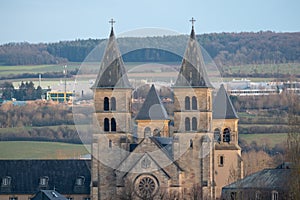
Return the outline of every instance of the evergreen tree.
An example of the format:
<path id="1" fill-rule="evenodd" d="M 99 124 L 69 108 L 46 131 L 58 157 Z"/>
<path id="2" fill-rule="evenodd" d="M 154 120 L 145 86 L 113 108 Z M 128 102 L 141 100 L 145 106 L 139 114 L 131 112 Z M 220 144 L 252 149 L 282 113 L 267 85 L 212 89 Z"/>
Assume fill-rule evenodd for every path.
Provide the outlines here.
<path id="1" fill-rule="evenodd" d="M 11 100 L 14 96 L 15 90 L 13 84 L 9 82 L 6 82 L 1 86 L 2 90 L 2 98 L 5 100 Z"/>

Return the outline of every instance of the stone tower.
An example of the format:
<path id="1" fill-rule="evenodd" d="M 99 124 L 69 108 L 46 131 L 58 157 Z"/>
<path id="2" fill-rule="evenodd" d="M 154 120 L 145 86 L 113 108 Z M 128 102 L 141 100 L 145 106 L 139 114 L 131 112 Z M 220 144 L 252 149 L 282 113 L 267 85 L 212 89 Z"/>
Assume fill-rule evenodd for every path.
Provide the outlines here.
<path id="1" fill-rule="evenodd" d="M 193 25 L 188 41 L 178 77 L 172 88 L 174 95 L 174 127 L 170 127 L 170 117 L 167 113 L 153 84 L 135 119 L 132 118 L 131 110 L 132 98 L 132 89 L 126 74 L 123 61 L 112 28 L 106 49 L 100 67 L 100 71 L 93 87 L 95 108 L 94 121 L 98 128 L 93 132 L 92 157 L 92 183 L 91 192 L 93 200 L 120 199 L 161 199 L 165 197 L 172 199 L 218 199 L 221 194 L 221 188 L 231 182 L 242 177 L 242 169 L 241 150 L 238 144 L 238 118 L 224 87 L 222 85 L 213 100 L 212 94 L 214 89 L 208 77 L 203 57 L 195 34 Z"/>
<path id="2" fill-rule="evenodd" d="M 176 83 L 173 87 L 174 95 L 174 151 L 175 159 L 177 159 L 180 166 L 184 169 L 186 179 L 182 185 L 184 196 L 184 198 L 190 198 L 195 195 L 200 199 L 210 199 L 214 196 L 212 188 L 213 184 L 212 175 L 212 134 L 211 130 L 212 114 L 212 93 L 213 87 L 208 78 L 201 50 L 195 35 L 194 26 L 192 26 L 190 37 L 188 41 L 184 56 Z"/>
<path id="3" fill-rule="evenodd" d="M 215 185 L 216 194 L 216 198 L 220 198 L 222 187 L 235 181 L 239 179 L 243 178 L 243 164 L 241 156 L 241 149 L 238 144 L 238 117 L 230 99 L 225 89 L 223 83 L 215 96 L 213 104 L 213 125 L 212 123 L 214 134 L 214 174 L 213 172 Z"/>
<path id="4" fill-rule="evenodd" d="M 123 61 L 115 38 L 114 32 L 112 26 L 108 41 L 101 64 L 99 73 L 95 82 L 92 88 L 94 92 L 94 105 L 95 107 L 94 122 L 99 128 L 93 134 L 92 155 L 93 153 L 92 180 L 92 193 L 93 199 L 106 199 L 116 193 L 116 187 L 108 187 L 115 184 L 114 173 L 113 170 L 127 154 L 128 146 L 128 142 L 131 138 L 131 111 L 132 89 L 126 74 Z"/>

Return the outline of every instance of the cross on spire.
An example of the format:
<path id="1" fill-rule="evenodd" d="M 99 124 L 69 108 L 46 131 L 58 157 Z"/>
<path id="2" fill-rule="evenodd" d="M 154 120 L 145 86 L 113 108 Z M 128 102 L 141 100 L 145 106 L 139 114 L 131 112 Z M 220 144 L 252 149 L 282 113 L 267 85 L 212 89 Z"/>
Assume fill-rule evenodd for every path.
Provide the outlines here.
<path id="1" fill-rule="evenodd" d="M 192 24 L 192 27 L 194 27 L 194 22 L 196 21 L 193 17 L 191 18 L 193 19 L 189 20 Z"/>
<path id="2" fill-rule="evenodd" d="M 113 20 L 113 18 L 108 22 L 110 23 L 112 28 L 113 28 L 113 24 L 117 22 Z"/>

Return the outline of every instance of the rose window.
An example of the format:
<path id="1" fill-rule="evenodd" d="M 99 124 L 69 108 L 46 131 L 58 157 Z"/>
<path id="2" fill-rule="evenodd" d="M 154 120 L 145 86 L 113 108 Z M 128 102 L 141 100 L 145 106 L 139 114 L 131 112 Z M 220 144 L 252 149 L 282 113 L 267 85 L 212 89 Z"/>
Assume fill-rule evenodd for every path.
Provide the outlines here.
<path id="1" fill-rule="evenodd" d="M 145 175 L 141 176 L 136 180 L 136 192 L 139 197 L 144 198 L 149 198 L 154 196 L 158 189 L 158 185 L 157 180 L 153 177 L 149 175 L 145 176 Z"/>

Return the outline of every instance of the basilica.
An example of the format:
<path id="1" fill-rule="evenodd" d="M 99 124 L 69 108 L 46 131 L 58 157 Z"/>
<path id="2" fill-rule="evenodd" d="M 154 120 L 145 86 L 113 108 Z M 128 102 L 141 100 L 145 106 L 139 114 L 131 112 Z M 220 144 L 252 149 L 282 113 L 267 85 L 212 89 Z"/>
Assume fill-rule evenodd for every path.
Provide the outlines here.
<path id="1" fill-rule="evenodd" d="M 241 157 L 241 149 L 238 144 L 238 117 L 223 85 L 215 89 L 208 76 L 201 50 L 197 41 L 194 29 L 194 23 L 189 37 L 176 82 L 172 85 L 174 113 L 168 114 L 153 84 L 138 113 L 133 118 L 132 111 L 133 88 L 130 84 L 120 51 L 117 43 L 114 31 L 112 27 L 97 78 L 92 88 L 94 92 L 94 102 L 95 110 L 93 123 L 98 127 L 93 134 L 91 173 L 91 196 L 93 200 L 122 199 L 220 199 L 222 187 L 242 178 L 243 164 Z"/>

